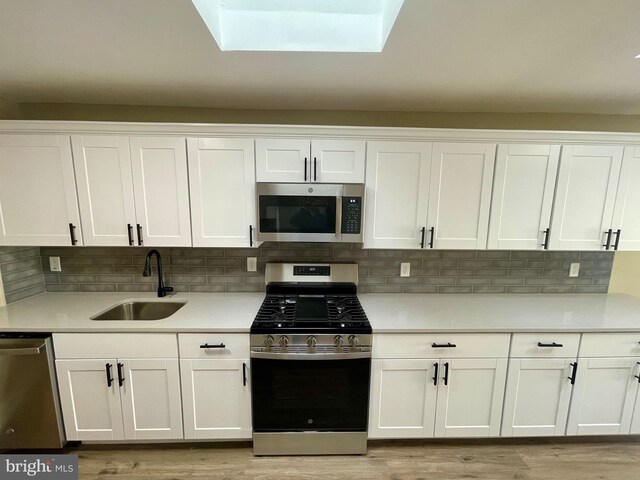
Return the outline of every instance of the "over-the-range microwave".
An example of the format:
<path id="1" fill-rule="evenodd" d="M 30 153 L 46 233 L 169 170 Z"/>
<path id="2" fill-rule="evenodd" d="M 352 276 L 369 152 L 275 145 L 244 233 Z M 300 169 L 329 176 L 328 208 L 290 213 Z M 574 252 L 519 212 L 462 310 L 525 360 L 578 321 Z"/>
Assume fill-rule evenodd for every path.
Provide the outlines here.
<path id="1" fill-rule="evenodd" d="M 364 184 L 293 184 L 257 183 L 257 204 L 258 224 L 256 238 L 260 241 L 342 242 L 362 242 L 363 238 Z"/>

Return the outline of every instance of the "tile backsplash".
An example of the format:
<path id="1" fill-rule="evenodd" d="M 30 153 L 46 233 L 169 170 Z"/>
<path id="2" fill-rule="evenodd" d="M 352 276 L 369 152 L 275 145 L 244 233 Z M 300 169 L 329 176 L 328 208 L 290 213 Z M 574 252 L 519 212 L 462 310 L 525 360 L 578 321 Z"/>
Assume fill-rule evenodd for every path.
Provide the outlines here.
<path id="1" fill-rule="evenodd" d="M 448 293 L 607 293 L 614 256 L 614 252 L 484 251 L 450 250 L 365 250 L 360 244 L 282 243 L 268 242 L 257 249 L 241 248 L 161 248 L 165 278 L 165 283 L 182 292 L 260 292 L 264 290 L 264 265 L 269 262 L 355 262 L 359 264 L 360 278 L 359 292 Z M 46 291 L 128 291 L 132 292 L 153 291 L 157 288 L 154 257 L 151 277 L 142 277 L 144 261 L 148 248 L 124 247 L 44 247 L 40 249 Z M 61 256 L 62 272 L 49 272 L 48 256 Z M 258 272 L 246 272 L 246 257 L 258 257 Z M 399 277 L 400 262 L 411 263 L 411 276 L 407 278 Z M 569 278 L 569 263 L 580 262 L 580 275 L 576 278 Z"/>
<path id="2" fill-rule="evenodd" d="M 0 247 L 0 271 L 4 288 L 6 303 L 11 303 L 46 291 L 40 257 L 40 249 L 37 247 Z"/>

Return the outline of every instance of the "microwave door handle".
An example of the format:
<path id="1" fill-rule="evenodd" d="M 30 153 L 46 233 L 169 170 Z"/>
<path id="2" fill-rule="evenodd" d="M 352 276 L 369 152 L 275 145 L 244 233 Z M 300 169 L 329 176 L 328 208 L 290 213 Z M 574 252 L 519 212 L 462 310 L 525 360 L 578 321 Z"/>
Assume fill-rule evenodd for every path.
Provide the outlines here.
<path id="1" fill-rule="evenodd" d="M 336 236 L 339 237 L 341 236 L 342 213 L 342 198 L 343 197 L 340 196 L 336 197 L 336 229 L 335 227 Z"/>

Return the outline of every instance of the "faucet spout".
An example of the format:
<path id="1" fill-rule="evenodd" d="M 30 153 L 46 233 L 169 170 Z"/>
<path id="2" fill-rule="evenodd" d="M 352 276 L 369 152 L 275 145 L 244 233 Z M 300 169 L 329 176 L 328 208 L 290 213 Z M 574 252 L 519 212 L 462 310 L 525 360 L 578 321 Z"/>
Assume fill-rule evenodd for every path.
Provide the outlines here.
<path id="1" fill-rule="evenodd" d="M 156 249 L 152 249 L 147 253 L 143 272 L 143 276 L 147 277 L 151 276 L 151 257 L 155 255 L 157 260 L 158 282 L 158 292 L 157 290 L 158 297 L 165 297 L 168 292 L 172 292 L 173 288 L 164 285 L 162 266 L 162 261 L 160 252 Z"/>

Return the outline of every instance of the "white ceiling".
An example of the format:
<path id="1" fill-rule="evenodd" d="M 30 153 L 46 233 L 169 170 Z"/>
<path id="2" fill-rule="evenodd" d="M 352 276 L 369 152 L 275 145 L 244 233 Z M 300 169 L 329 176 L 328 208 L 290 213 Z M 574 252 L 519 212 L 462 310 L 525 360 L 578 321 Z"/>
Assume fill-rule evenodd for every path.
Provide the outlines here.
<path id="1" fill-rule="evenodd" d="M 633 58 L 640 53 L 640 0 L 406 0 L 382 53 L 319 53 L 221 52 L 190 0 L 0 0 L 0 95 L 14 102 L 54 102 L 271 109 L 313 109 L 495 112 L 547 112 L 640 114 L 640 61 Z"/>

